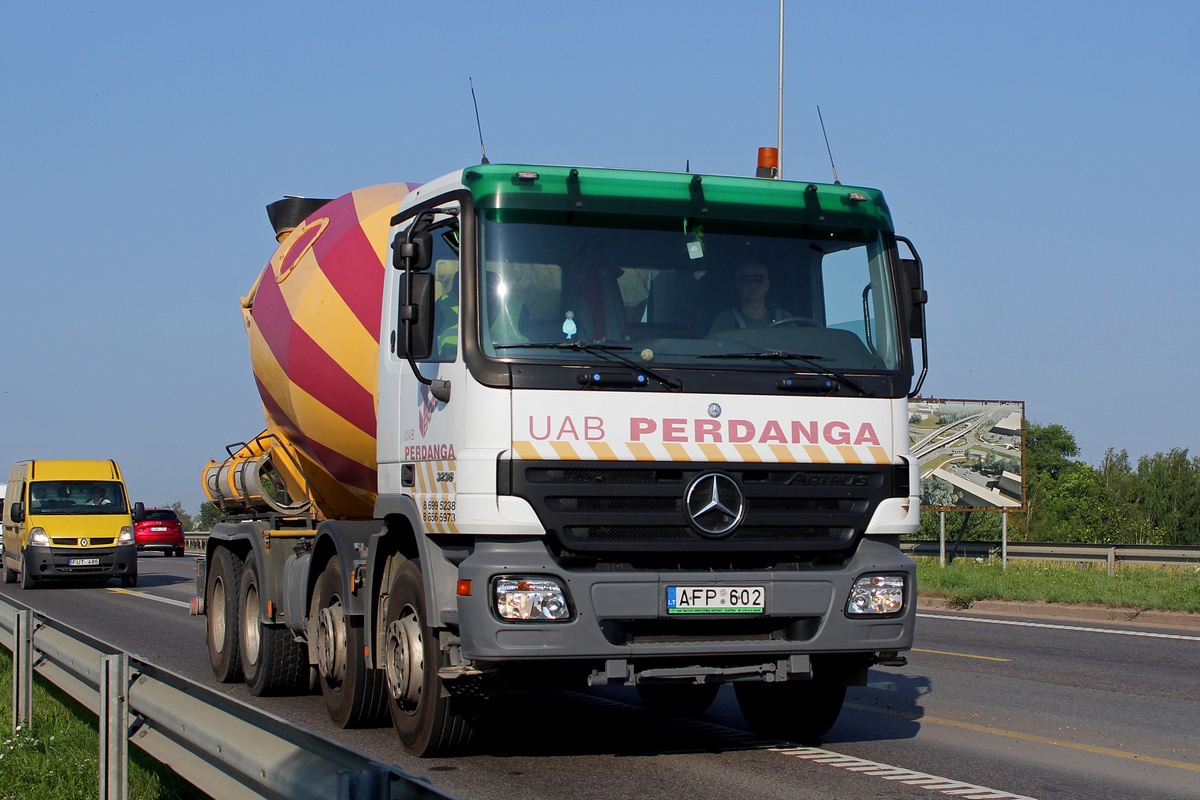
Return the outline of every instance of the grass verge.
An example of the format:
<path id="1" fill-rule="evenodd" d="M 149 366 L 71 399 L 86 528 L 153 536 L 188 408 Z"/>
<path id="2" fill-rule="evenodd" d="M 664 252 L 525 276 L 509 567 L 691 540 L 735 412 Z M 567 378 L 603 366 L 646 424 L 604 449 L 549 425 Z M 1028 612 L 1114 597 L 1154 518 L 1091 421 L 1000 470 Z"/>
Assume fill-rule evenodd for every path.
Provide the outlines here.
<path id="1" fill-rule="evenodd" d="M 99 736 L 96 716 L 49 682 L 35 674 L 32 703 L 33 719 L 32 729 L 11 733 L 12 707 L 12 655 L 7 649 L 0 647 L 0 786 L 0 800 L 95 800 L 99 784 Z M 144 800 L 203 800 L 208 797 L 162 764 L 131 745 L 128 771 L 129 797 Z"/>
<path id="2" fill-rule="evenodd" d="M 1006 572 L 998 560 L 957 559 L 942 569 L 935 558 L 917 557 L 919 593 L 926 596 L 947 598 L 952 607 L 967 608 L 973 601 L 989 599 L 1070 604 L 1091 604 L 1142 610 L 1200 612 L 1200 570 L 1194 567 L 1159 567 L 1128 565 L 1119 565 L 1114 576 L 1110 577 L 1104 564 L 1064 564 L 1057 562 L 1010 561 Z"/>

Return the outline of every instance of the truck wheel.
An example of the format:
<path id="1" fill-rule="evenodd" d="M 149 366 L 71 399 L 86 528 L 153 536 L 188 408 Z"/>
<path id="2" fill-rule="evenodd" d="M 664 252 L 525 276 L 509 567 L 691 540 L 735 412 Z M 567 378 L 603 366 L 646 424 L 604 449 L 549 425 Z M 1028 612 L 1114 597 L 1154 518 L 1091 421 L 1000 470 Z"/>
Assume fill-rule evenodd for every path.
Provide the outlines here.
<path id="1" fill-rule="evenodd" d="M 360 727 L 379 723 L 386 709 L 385 683 L 380 670 L 367 668 L 362 654 L 364 639 L 362 627 L 347 618 L 342 598 L 343 586 L 340 564 L 335 556 L 327 565 L 315 584 L 310 616 L 316 620 L 316 647 L 318 654 L 318 682 L 331 720 L 341 728 Z"/>
<path id="2" fill-rule="evenodd" d="M 243 677 L 238 638 L 238 601 L 243 562 L 227 548 L 221 546 L 215 550 L 207 575 L 206 600 L 207 639 L 211 666 L 218 681 L 225 683 L 234 682 Z"/>
<path id="3" fill-rule="evenodd" d="M 839 714 L 845 697 L 846 687 L 840 683 L 826 679 L 792 680 L 780 683 L 740 682 L 735 684 L 735 691 L 739 706 L 747 722 L 755 733 L 763 737 L 799 741 L 807 741 L 819 738 L 833 726 Z"/>
<path id="4" fill-rule="evenodd" d="M 260 588 L 262 584 L 258 554 L 251 552 L 245 561 L 240 582 L 239 601 L 239 643 L 243 670 L 247 687 L 253 696 L 300 693 L 308 682 L 307 648 L 295 642 L 289 630 L 282 626 L 267 625 L 262 622 L 264 600 Z"/>
<path id="5" fill-rule="evenodd" d="M 445 691 L 451 688 L 437 675 L 444 656 L 438 645 L 436 632 L 429 627 L 420 560 L 407 560 L 395 570 L 383 615 L 383 640 L 381 644 L 389 708 L 394 726 L 405 749 L 415 756 L 445 755 L 465 748 L 471 741 L 476 729 L 475 719 L 477 708 L 468 698 Z"/>
<path id="6" fill-rule="evenodd" d="M 636 688 L 643 705 L 650 711 L 666 715 L 697 717 L 701 715 L 712 705 L 720 688 L 719 684 L 711 683 L 702 684 L 638 684 Z"/>

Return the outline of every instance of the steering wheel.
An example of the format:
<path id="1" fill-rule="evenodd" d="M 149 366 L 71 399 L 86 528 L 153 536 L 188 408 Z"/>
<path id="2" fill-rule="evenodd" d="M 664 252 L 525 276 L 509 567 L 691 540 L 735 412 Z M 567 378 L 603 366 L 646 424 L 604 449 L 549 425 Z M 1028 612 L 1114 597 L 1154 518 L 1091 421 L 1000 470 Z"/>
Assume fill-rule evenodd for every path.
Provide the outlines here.
<path id="1" fill-rule="evenodd" d="M 765 327 L 771 328 L 780 327 L 785 325 L 790 326 L 819 327 L 818 323 L 811 318 L 795 316 L 775 321 Z"/>

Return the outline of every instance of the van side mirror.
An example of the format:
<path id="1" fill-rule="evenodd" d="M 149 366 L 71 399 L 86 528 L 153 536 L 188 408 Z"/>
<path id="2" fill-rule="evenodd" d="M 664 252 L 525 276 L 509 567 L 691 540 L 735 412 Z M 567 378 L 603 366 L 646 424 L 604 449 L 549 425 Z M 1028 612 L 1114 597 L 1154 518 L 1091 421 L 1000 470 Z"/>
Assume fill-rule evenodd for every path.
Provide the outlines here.
<path id="1" fill-rule="evenodd" d="M 134 522 L 143 522 L 146 518 L 145 507 L 143 502 L 135 502 L 133 510 L 133 515 L 132 515 Z"/>
<path id="2" fill-rule="evenodd" d="M 400 306 L 398 322 L 403 333 L 402 342 L 403 352 L 399 355 L 418 361 L 428 359 L 432 353 L 434 334 L 434 275 L 429 272 L 418 272 L 408 275 L 411 282 L 411 291 L 409 302 Z"/>
<path id="3" fill-rule="evenodd" d="M 19 501 L 12 503 L 9 515 L 11 520 L 15 523 L 20 523 L 24 521 L 25 517 L 24 506 L 23 502 Z"/>
<path id="4" fill-rule="evenodd" d="M 399 234 L 393 241 L 393 266 L 397 269 L 407 270 L 418 273 L 429 269 L 432 264 L 433 237 L 429 230 L 414 233 L 409 241 L 405 241 Z"/>

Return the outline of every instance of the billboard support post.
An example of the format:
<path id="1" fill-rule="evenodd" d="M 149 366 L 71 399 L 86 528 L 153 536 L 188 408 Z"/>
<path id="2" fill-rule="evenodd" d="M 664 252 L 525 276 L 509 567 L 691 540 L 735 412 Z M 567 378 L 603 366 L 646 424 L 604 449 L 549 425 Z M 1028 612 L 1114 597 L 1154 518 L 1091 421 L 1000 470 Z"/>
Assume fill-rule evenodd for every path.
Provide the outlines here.
<path id="1" fill-rule="evenodd" d="M 945 517 L 946 513 L 943 509 L 939 514 L 940 518 L 939 551 L 939 567 L 946 567 L 945 529 Z"/>
<path id="2" fill-rule="evenodd" d="M 1002 513 L 1002 532 L 1001 543 L 1002 565 L 1002 570 L 1006 572 L 1007 570 L 1008 555 L 1007 540 L 1007 510 Z"/>

